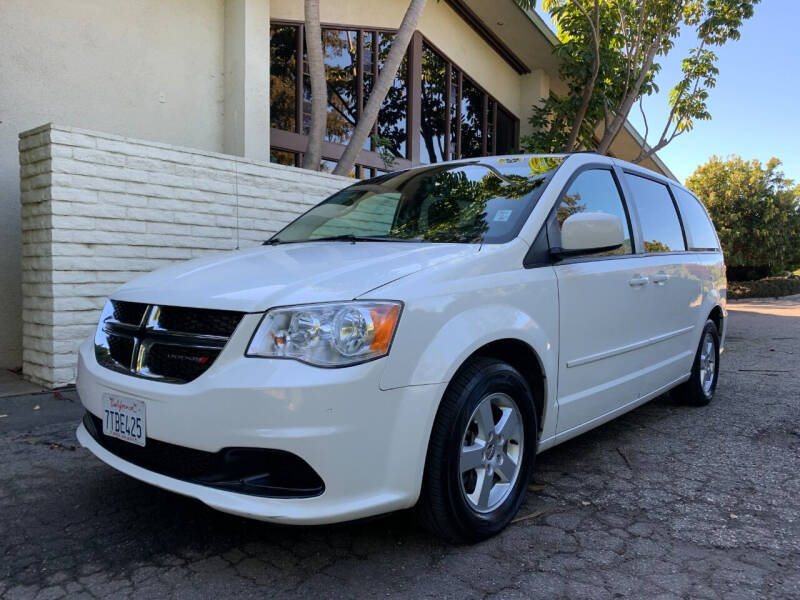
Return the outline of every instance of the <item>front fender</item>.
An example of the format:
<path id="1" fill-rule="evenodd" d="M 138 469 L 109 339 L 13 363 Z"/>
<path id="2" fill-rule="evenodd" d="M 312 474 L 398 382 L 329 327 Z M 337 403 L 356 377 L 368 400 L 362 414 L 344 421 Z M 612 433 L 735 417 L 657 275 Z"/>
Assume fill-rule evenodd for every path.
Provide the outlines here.
<path id="1" fill-rule="evenodd" d="M 413 385 L 432 383 L 449 382 L 457 370 L 475 351 L 489 343 L 504 339 L 516 339 L 526 342 L 540 358 L 542 370 L 546 373 L 551 372 L 545 363 L 549 356 L 555 356 L 553 342 L 542 327 L 534 320 L 532 316 L 513 306 L 495 304 L 478 307 L 460 313 L 449 320 L 435 335 L 420 356 L 412 372 L 410 379 Z M 551 364 L 555 367 L 555 359 Z"/>
<path id="2" fill-rule="evenodd" d="M 554 431 L 556 411 L 549 409 L 555 406 L 558 350 L 558 299 L 557 284 L 549 269 L 530 269 L 493 276 L 494 285 L 481 285 L 455 293 L 418 298 L 407 302 L 399 329 L 380 383 L 382 390 L 405 386 L 448 383 L 461 365 L 477 350 L 488 343 L 503 339 L 516 339 L 528 344 L 539 358 L 541 370 L 553 384 L 545 386 L 545 412 L 542 439 L 547 439 L 550 428 Z"/>

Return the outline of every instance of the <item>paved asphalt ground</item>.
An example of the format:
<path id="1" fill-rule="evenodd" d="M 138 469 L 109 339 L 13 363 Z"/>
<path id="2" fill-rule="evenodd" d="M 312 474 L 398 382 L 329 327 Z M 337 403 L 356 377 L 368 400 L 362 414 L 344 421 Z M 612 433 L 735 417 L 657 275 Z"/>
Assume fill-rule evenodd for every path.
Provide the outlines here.
<path id="1" fill-rule="evenodd" d="M 800 304 L 786 310 L 752 304 L 731 312 L 729 336 L 717 396 L 709 408 L 689 408 L 665 395 L 615 421 L 539 456 L 534 485 L 516 523 L 496 538 L 476 546 L 447 546 L 419 529 L 408 512 L 360 523 L 326 528 L 283 528 L 228 516 L 116 473 L 76 445 L 74 430 L 82 412 L 66 392 L 61 400 L 50 394 L 0 400 L 0 449 L 0 598 L 112 597 L 185 598 L 313 597 L 582 598 L 800 598 Z"/>

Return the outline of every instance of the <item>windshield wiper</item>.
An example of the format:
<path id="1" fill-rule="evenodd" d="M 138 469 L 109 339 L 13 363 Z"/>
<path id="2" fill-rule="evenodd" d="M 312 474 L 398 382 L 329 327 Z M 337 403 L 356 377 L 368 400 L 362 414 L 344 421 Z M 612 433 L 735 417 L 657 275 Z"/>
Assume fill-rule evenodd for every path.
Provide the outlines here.
<path id="1" fill-rule="evenodd" d="M 316 238 L 312 238 L 305 240 L 298 240 L 298 242 L 339 241 L 346 241 L 354 243 L 359 241 L 374 242 L 422 242 L 427 241 L 422 239 L 407 239 L 379 236 L 363 236 L 351 234 L 340 234 L 342 235 L 326 236 Z"/>
<path id="2" fill-rule="evenodd" d="M 370 242 L 394 242 L 417 243 L 429 241 L 421 238 L 398 238 L 378 236 L 363 236 L 352 234 L 339 234 L 341 235 L 326 236 L 315 238 L 292 240 L 281 240 L 278 238 L 272 238 L 264 242 L 264 245 L 271 245 L 312 242 L 319 242 L 342 241 L 354 243 L 359 241 Z"/>

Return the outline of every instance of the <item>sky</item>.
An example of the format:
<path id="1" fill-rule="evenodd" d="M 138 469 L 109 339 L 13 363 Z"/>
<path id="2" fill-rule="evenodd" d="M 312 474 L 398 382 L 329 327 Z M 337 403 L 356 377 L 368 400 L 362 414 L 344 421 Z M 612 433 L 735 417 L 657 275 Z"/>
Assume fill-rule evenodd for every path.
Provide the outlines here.
<path id="1" fill-rule="evenodd" d="M 719 74 L 716 87 L 711 90 L 708 106 L 713 120 L 696 122 L 693 130 L 680 136 L 659 152 L 659 156 L 681 182 L 713 155 L 725 157 L 734 153 L 746 159 L 755 158 L 763 162 L 774 156 L 783 162 L 782 170 L 789 177 L 800 183 L 800 49 L 800 0 L 762 0 L 755 8 L 754 16 L 743 24 L 740 39 L 717 49 Z M 650 127 L 650 141 L 654 143 L 664 126 L 669 109 L 668 92 L 680 78 L 681 60 L 694 45 L 693 31 L 685 31 L 667 57 L 659 57 L 662 69 L 657 78 L 660 94 L 645 98 L 644 105 Z M 628 118 L 641 134 L 645 133 L 643 123 L 636 104 Z M 549 14 L 539 12 L 550 23 Z"/>

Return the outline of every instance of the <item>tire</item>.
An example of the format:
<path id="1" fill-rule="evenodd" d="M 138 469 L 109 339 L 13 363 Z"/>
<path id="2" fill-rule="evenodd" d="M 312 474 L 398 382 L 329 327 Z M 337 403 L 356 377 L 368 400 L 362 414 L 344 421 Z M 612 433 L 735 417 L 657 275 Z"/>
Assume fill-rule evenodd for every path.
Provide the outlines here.
<path id="1" fill-rule="evenodd" d="M 446 390 L 433 424 L 427 456 L 418 511 L 422 524 L 434 534 L 456 543 L 471 543 L 481 541 L 498 533 L 513 519 L 523 501 L 532 472 L 538 441 L 537 416 L 531 390 L 522 375 L 509 364 L 495 359 L 478 357 L 469 360 L 458 372 Z"/>
<path id="2" fill-rule="evenodd" d="M 719 367 L 719 349 L 720 343 L 717 328 L 713 321 L 708 320 L 705 325 L 695 357 L 690 377 L 687 381 L 676 388 L 677 396 L 686 403 L 695 406 L 704 406 L 710 403 L 713 398 L 718 381 Z"/>

